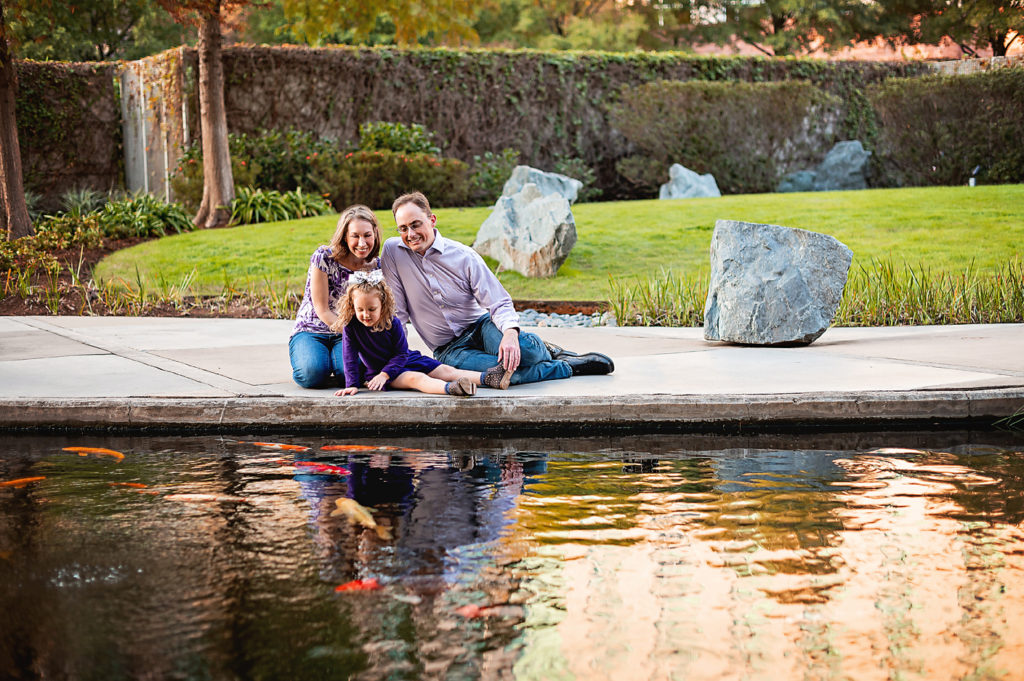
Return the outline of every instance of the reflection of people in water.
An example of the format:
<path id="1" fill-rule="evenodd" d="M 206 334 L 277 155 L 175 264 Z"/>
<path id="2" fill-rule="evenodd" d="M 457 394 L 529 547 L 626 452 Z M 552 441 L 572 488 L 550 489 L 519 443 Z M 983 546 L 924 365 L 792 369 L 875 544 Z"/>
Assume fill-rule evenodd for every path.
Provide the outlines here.
<path id="1" fill-rule="evenodd" d="M 323 578 L 333 580 L 361 577 L 371 562 L 378 577 L 432 576 L 449 582 L 465 571 L 474 572 L 488 556 L 480 550 L 481 546 L 499 539 L 511 521 L 509 514 L 531 476 L 545 472 L 544 454 L 510 455 L 493 460 L 485 456 L 466 456 L 457 461 L 447 457 L 413 454 L 376 453 L 351 455 L 345 465 L 351 472 L 346 481 L 328 476 L 296 475 L 302 494 L 310 503 L 310 523 L 318 530 L 314 540 L 324 561 Z M 388 543 L 395 547 L 385 558 L 380 548 Z M 373 514 L 368 519 L 361 512 L 362 508 Z M 466 553 L 475 556 L 467 562 Z"/>

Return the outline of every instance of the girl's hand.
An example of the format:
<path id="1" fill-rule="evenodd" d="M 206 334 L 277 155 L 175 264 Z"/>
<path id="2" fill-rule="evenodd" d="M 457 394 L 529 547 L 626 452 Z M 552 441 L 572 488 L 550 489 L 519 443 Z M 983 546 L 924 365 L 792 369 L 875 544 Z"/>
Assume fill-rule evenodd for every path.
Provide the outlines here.
<path id="1" fill-rule="evenodd" d="M 389 377 L 385 372 L 381 372 L 367 382 L 367 387 L 371 390 L 379 391 L 383 390 Z"/>
<path id="2" fill-rule="evenodd" d="M 338 390 L 334 393 L 336 397 L 337 396 L 345 396 L 354 395 L 358 393 L 358 388 L 354 387 L 348 387 L 343 389 Z"/>

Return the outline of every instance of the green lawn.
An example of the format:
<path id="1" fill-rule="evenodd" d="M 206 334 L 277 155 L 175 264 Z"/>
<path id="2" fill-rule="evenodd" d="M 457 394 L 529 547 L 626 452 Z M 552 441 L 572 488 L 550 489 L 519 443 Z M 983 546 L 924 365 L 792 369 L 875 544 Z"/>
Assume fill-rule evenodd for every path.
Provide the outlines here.
<path id="1" fill-rule="evenodd" d="M 791 194 L 735 195 L 712 199 L 619 202 L 580 204 L 573 207 L 579 240 L 555 278 L 533 280 L 505 271 L 498 276 L 515 299 L 607 300 L 609 274 L 629 278 L 668 269 L 684 274 L 707 268 L 710 237 L 717 218 L 777 224 L 831 234 L 855 252 L 855 264 L 881 258 L 925 266 L 934 271 L 963 270 L 971 264 L 982 270 L 995 267 L 1021 254 L 1024 241 L 1024 185 L 922 188 Z M 311 251 L 332 237 L 336 216 L 327 216 L 302 220 L 196 232 L 163 238 L 112 254 L 96 269 L 96 279 L 136 281 L 136 267 L 150 290 L 179 284 L 195 269 L 192 292 L 218 294 L 227 286 L 237 289 L 286 282 L 291 289 L 301 292 Z M 470 243 L 491 208 L 437 209 L 438 227 L 445 236 Z M 393 217 L 386 211 L 379 213 L 386 238 L 394 234 Z"/>

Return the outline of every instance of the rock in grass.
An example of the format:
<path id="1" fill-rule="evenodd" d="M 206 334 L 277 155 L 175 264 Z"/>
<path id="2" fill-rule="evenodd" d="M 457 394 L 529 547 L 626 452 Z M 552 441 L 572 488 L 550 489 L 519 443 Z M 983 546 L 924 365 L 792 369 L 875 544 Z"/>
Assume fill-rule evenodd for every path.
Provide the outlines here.
<path id="1" fill-rule="evenodd" d="M 674 164 L 669 168 L 670 181 L 660 186 L 659 199 L 679 199 L 709 197 L 720 197 L 721 193 L 713 175 L 709 173 L 701 175 L 679 164 Z"/>
<path id="2" fill-rule="evenodd" d="M 860 141 L 855 140 L 836 143 L 815 170 L 814 185 L 814 191 L 854 190 L 867 188 L 868 164 L 871 152 L 864 149 Z"/>
<path id="3" fill-rule="evenodd" d="M 515 271 L 529 277 L 553 277 L 569 254 L 577 239 L 575 224 L 568 199 L 556 193 L 544 195 L 536 185 L 528 183 L 515 195 L 499 197 L 491 213 L 479 229 L 473 248 L 479 253 L 496 259 L 503 269 Z"/>
<path id="4" fill-rule="evenodd" d="M 831 236 L 788 227 L 718 219 L 712 236 L 710 257 L 711 263 L 710 285 L 705 307 L 704 338 L 754 345 L 809 344 L 827 330 L 839 307 L 852 258 L 852 250 Z"/>
<path id="5" fill-rule="evenodd" d="M 502 197 L 511 197 L 520 192 L 526 184 L 535 184 L 542 195 L 556 194 L 565 198 L 570 205 L 575 202 L 583 185 L 581 181 L 561 174 L 542 171 L 523 164 L 515 168 L 503 188 Z"/>

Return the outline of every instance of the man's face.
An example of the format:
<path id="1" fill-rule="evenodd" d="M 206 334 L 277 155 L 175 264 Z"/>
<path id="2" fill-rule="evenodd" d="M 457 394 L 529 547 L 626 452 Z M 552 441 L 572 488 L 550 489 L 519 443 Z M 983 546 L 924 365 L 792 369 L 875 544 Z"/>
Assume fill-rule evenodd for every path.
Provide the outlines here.
<path id="1" fill-rule="evenodd" d="M 410 202 L 399 207 L 395 213 L 396 226 L 404 244 L 415 253 L 422 254 L 431 246 L 435 237 L 434 228 L 436 221 L 436 216 L 428 213 L 415 204 Z"/>

